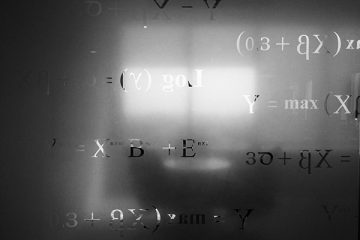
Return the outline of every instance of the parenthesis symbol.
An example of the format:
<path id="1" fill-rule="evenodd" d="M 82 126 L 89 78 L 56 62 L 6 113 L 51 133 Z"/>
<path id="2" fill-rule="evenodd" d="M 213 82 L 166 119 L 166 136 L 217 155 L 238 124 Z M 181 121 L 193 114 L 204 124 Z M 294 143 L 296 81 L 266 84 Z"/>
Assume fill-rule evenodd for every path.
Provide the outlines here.
<path id="1" fill-rule="evenodd" d="M 52 148 L 53 147 L 54 147 L 56 143 L 56 138 L 53 138 Z"/>
<path id="2" fill-rule="evenodd" d="M 359 106 L 359 102 L 360 96 L 357 96 L 355 106 L 355 119 L 357 119 L 359 114 L 358 108 Z"/>
<path id="3" fill-rule="evenodd" d="M 158 230 L 158 229 L 160 225 L 161 219 L 161 215 L 157 208 L 155 206 L 151 206 L 155 209 L 156 213 L 156 218 L 157 222 L 156 220 L 156 225 L 153 231 L 152 231 L 153 233 Z"/>
<path id="4" fill-rule="evenodd" d="M 327 106 L 327 102 L 330 95 L 330 93 L 328 93 L 325 99 L 324 106 L 324 108 L 328 116 L 332 115 L 330 114 L 329 114 Z"/>
<path id="5" fill-rule="evenodd" d="M 127 92 L 124 86 L 124 74 L 127 70 L 127 68 L 123 70 L 121 74 L 120 78 L 119 82 L 120 80 L 120 85 L 122 89 L 126 92 Z"/>
<path id="6" fill-rule="evenodd" d="M 146 91 L 147 93 L 151 87 L 152 81 L 151 75 L 149 71 L 146 69 L 143 70 L 147 73 L 148 77 L 148 83 Z"/>
<path id="7" fill-rule="evenodd" d="M 236 44 L 237 50 L 241 56 L 244 56 L 242 52 L 241 51 L 240 42 L 241 44 L 241 39 L 242 35 L 246 32 L 244 31 L 240 33 L 237 39 L 237 40 Z"/>
<path id="8" fill-rule="evenodd" d="M 338 42 L 337 47 L 337 51 L 336 52 L 333 56 L 333 57 L 337 56 L 341 49 L 341 39 L 339 35 L 335 32 L 332 32 L 336 35 L 337 39 L 337 44 Z"/>

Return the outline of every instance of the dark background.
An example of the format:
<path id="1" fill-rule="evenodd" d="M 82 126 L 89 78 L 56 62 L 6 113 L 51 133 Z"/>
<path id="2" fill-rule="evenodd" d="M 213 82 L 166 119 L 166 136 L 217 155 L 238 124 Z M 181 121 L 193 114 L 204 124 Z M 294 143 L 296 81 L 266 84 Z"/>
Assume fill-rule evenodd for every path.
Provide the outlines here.
<path id="1" fill-rule="evenodd" d="M 356 239 L 358 231 L 358 127 L 351 117 L 342 120 L 330 118 L 323 113 L 315 113 L 305 120 L 303 114 L 298 116 L 259 112 L 252 119 L 244 115 L 242 120 L 222 118 L 214 112 L 206 121 L 190 110 L 183 116 L 168 114 L 169 109 L 159 113 L 138 116 L 129 114 L 118 89 L 112 90 L 100 83 L 95 88 L 85 87 L 95 74 L 103 83 L 108 76 L 119 77 L 119 69 L 128 66 L 147 66 L 161 68 L 183 65 L 192 70 L 198 65 L 221 66 L 252 66 L 258 73 L 272 75 L 271 79 L 257 79 L 257 89 L 264 97 L 271 92 L 281 99 L 291 96 L 289 86 L 298 87 L 298 94 L 303 93 L 305 79 L 313 80 L 313 95 L 323 98 L 329 91 L 341 91 L 345 94 L 350 93 L 351 80 L 359 70 L 359 52 L 344 52 L 334 59 L 326 56 L 314 57 L 308 62 L 294 52 L 283 54 L 278 51 L 241 58 L 236 52 L 235 39 L 242 29 L 248 29 L 255 35 L 267 34 L 275 36 L 300 34 L 330 33 L 336 31 L 350 39 L 359 39 L 359 1 L 221 1 L 214 12 L 216 20 L 210 20 L 208 11 L 202 1 L 187 1 L 195 6 L 191 11 L 181 8 L 183 2 L 170 0 L 164 10 L 171 19 L 153 19 L 159 10 L 153 1 L 118 1 L 121 11 L 118 15 L 105 9 L 114 5 L 115 1 L 103 1 L 103 14 L 91 17 L 87 11 L 85 1 L 22 1 L 3 3 L 1 45 L 2 53 L 2 117 L 3 125 L 0 194 L 1 237 L 12 239 L 111 239 L 119 236 L 104 225 L 95 229 L 85 225 L 69 230 L 50 222 L 54 214 L 64 221 L 65 214 L 72 211 L 79 212 L 79 220 L 90 216 L 91 208 L 105 219 L 113 208 L 148 208 L 155 204 L 163 213 L 200 211 L 208 213 L 222 212 L 232 220 L 216 227 L 209 223 L 203 226 L 162 226 L 157 233 L 150 234 L 141 229 L 125 234 L 125 238 L 164 239 L 209 239 L 221 237 L 228 239 Z M 337 163 L 332 170 L 322 169 L 309 176 L 295 164 L 285 170 L 279 165 L 266 169 L 259 166 L 251 167 L 245 165 L 245 152 L 267 150 L 280 153 L 287 151 L 295 155 L 303 148 L 320 149 L 330 148 L 342 153 L 352 155 L 352 162 L 345 167 Z M 174 171 L 164 168 L 160 160 L 164 154 L 157 143 L 166 145 L 169 138 L 178 145 L 181 139 L 189 136 L 217 143 L 219 147 L 204 153 L 205 157 L 225 157 L 231 164 L 231 168 L 219 172 Z M 93 141 L 96 137 L 125 140 L 136 135 L 156 143 L 154 147 L 146 151 L 146 159 L 128 159 L 128 147 L 112 153 L 112 158 L 101 163 L 89 155 L 97 149 Z M 239 229 L 233 213 L 233 208 L 256 208 L 247 221 L 245 232 Z M 330 222 L 322 208 L 323 204 L 338 205 L 345 210 Z M 211 35 L 197 35 L 197 29 L 209 29 L 219 41 L 212 41 Z M 76 152 L 73 147 L 79 144 L 90 146 L 85 153 Z M 144 10 L 148 17 L 149 31 L 143 34 Z M 94 186 L 101 188 L 94 197 L 89 193 Z M 47 80 L 52 83 L 50 93 L 46 94 Z M 60 148 L 52 147 L 53 138 L 57 139 Z M 170 33 L 181 30 L 181 39 Z M 202 45 L 208 46 L 207 51 L 196 50 Z M 251 125 L 241 125 L 241 121 L 253 121 Z M 101 176 L 100 184 L 93 176 Z M 63 77 L 70 80 L 65 86 Z M 218 92 L 219 98 L 226 93 Z M 97 54 L 89 53 L 95 49 Z"/>

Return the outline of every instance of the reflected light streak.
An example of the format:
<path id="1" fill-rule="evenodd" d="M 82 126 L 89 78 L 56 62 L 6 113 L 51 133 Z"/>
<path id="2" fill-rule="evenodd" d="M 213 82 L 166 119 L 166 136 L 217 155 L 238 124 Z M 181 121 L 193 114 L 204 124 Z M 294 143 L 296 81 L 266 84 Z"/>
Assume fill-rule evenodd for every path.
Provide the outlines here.
<path id="1" fill-rule="evenodd" d="M 179 170 L 183 170 L 187 171 L 191 170 L 200 171 L 210 171 L 226 169 L 230 167 L 230 163 L 227 159 L 221 158 L 213 158 L 201 159 L 197 158 L 197 159 L 186 160 L 182 160 L 168 159 L 163 162 L 164 166 L 171 169 Z"/>

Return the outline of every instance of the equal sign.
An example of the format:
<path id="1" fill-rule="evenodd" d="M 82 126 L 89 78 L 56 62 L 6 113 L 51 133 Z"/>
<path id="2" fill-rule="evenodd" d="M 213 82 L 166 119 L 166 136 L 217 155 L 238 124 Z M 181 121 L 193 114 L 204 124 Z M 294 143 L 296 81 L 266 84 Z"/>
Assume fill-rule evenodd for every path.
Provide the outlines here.
<path id="1" fill-rule="evenodd" d="M 86 146 L 84 145 L 78 145 L 77 149 L 75 150 L 78 151 L 85 151 L 84 147 Z"/>
<path id="2" fill-rule="evenodd" d="M 351 162 L 349 161 L 351 160 L 345 158 L 348 158 L 352 157 L 347 155 L 342 155 L 341 158 L 344 158 L 346 159 L 342 159 L 341 162 Z"/>
<path id="3" fill-rule="evenodd" d="M 112 77 L 108 77 L 105 79 L 112 79 Z M 107 81 L 107 83 L 114 83 L 111 81 Z"/>
<path id="4" fill-rule="evenodd" d="M 267 106 L 271 108 L 275 108 L 279 107 L 275 104 L 277 104 L 277 101 L 275 101 L 271 100 L 267 102 L 272 105 Z"/>

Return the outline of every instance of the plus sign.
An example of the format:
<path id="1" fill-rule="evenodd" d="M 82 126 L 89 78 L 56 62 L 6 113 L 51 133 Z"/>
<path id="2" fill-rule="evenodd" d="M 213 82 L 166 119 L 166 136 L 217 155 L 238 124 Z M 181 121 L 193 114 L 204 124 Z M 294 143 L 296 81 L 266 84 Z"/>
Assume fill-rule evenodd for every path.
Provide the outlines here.
<path id="1" fill-rule="evenodd" d="M 171 147 L 170 143 L 168 146 L 169 147 L 165 147 L 161 148 L 164 150 L 168 150 L 168 154 L 170 155 L 171 150 L 173 150 L 177 148 L 175 147 Z"/>
<path id="2" fill-rule="evenodd" d="M 284 42 L 284 36 L 283 38 L 282 36 L 281 41 L 280 43 L 277 43 L 275 44 L 279 46 L 280 44 L 281 47 L 282 52 L 284 49 L 284 45 L 290 45 L 290 43 L 288 43 Z"/>
<path id="3" fill-rule="evenodd" d="M 91 215 L 91 219 L 84 219 L 84 221 L 90 221 L 91 222 L 91 226 L 93 226 L 94 221 L 99 221 L 102 219 L 94 219 L 94 214 L 92 211 Z"/>
<path id="4" fill-rule="evenodd" d="M 286 160 L 293 159 L 291 158 L 287 158 L 286 155 L 286 151 L 285 153 L 284 151 L 283 156 L 282 158 L 276 158 L 278 159 L 282 159 L 284 164 L 285 166 L 286 164 Z"/>

